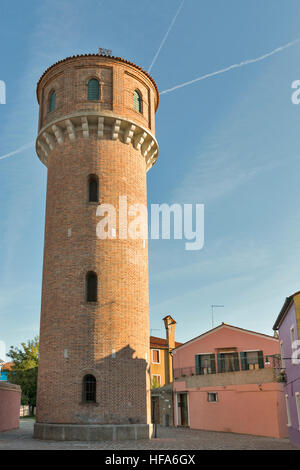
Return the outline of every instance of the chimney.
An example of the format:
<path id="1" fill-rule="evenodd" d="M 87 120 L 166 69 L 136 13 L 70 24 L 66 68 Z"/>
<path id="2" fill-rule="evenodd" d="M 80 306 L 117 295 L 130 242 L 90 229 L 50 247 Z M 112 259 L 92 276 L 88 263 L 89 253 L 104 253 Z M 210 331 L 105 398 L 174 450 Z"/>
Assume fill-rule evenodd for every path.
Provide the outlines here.
<path id="1" fill-rule="evenodd" d="M 168 373 L 166 379 L 166 383 L 171 383 L 173 380 L 173 371 L 172 356 L 170 353 L 175 347 L 175 333 L 176 321 L 169 315 L 163 318 L 163 319 L 166 331 L 166 335 L 168 350 L 168 354 L 169 358 L 168 363 Z"/>

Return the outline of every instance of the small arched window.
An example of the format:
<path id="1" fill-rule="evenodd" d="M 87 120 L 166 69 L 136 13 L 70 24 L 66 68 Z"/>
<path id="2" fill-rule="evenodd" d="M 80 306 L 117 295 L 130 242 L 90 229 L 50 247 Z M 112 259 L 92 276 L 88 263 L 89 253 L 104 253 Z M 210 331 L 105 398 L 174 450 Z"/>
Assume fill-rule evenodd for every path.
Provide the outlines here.
<path id="1" fill-rule="evenodd" d="M 56 95 L 55 91 L 52 91 L 49 97 L 49 106 L 48 108 L 49 112 L 54 111 L 56 107 Z"/>
<path id="2" fill-rule="evenodd" d="M 100 87 L 99 82 L 97 79 L 93 78 L 94 79 L 90 79 L 88 83 L 88 100 L 99 100 L 100 98 Z"/>
<path id="3" fill-rule="evenodd" d="M 142 98 L 140 92 L 137 90 L 134 91 L 133 100 L 133 104 L 134 110 L 139 111 L 137 112 L 142 113 Z"/>
<path id="4" fill-rule="evenodd" d="M 99 188 L 98 177 L 95 175 L 90 175 L 88 179 L 88 201 L 91 202 L 98 202 L 99 200 Z"/>
<path id="5" fill-rule="evenodd" d="M 95 302 L 97 301 L 97 297 L 98 283 L 97 274 L 91 271 L 87 273 L 86 280 L 86 301 L 89 302 Z"/>
<path id="6" fill-rule="evenodd" d="M 83 377 L 83 384 L 82 382 L 83 390 L 83 402 L 92 402 L 96 403 L 96 380 L 94 376 L 90 374 L 88 374 Z"/>

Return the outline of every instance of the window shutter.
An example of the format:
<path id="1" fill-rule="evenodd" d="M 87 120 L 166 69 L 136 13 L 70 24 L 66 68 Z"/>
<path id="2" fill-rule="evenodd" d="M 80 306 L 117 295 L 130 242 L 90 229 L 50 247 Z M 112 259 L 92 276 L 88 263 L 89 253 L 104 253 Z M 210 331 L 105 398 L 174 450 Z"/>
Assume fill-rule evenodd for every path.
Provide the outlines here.
<path id="1" fill-rule="evenodd" d="M 195 357 L 196 369 L 196 374 L 199 375 L 200 375 L 201 371 L 201 359 L 200 355 L 196 355 Z"/>
<path id="2" fill-rule="evenodd" d="M 264 360 L 263 351 L 258 351 L 258 361 L 260 370 L 262 368 L 264 368 Z"/>
<path id="3" fill-rule="evenodd" d="M 246 370 L 248 369 L 247 364 L 247 356 L 246 352 L 240 352 L 241 364 L 241 368 L 242 370 Z"/>
<path id="4" fill-rule="evenodd" d="M 235 371 L 239 371 L 240 370 L 239 361 L 239 356 L 238 352 L 235 352 L 234 355 L 234 369 Z"/>
<path id="5" fill-rule="evenodd" d="M 88 83 L 88 100 L 99 100 L 100 98 L 100 92 L 99 81 L 96 79 L 90 79 Z"/>
<path id="6" fill-rule="evenodd" d="M 142 102 L 140 94 L 138 91 L 134 91 L 133 102 L 133 106 L 135 110 L 141 113 L 142 109 Z"/>
<path id="7" fill-rule="evenodd" d="M 211 372 L 212 373 L 216 373 L 216 369 L 215 354 L 211 354 L 210 356 Z"/>
<path id="8" fill-rule="evenodd" d="M 218 353 L 217 355 L 218 369 L 218 373 L 224 372 L 223 371 L 222 356 L 222 354 Z"/>
<path id="9" fill-rule="evenodd" d="M 56 107 L 56 93 L 53 91 L 51 94 L 49 101 L 49 112 L 54 111 Z"/>

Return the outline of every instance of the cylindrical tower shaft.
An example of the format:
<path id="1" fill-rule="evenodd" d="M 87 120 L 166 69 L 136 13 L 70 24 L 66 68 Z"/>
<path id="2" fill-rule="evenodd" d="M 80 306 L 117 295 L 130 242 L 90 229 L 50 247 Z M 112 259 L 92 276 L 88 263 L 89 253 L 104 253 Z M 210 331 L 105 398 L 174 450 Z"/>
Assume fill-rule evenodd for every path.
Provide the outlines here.
<path id="1" fill-rule="evenodd" d="M 124 205 L 147 204 L 146 172 L 156 161 L 158 148 L 154 133 L 154 117 L 158 104 L 158 91 L 153 79 L 136 65 L 119 58 L 91 55 L 68 58 L 49 68 L 38 82 L 37 94 L 40 106 L 39 131 L 37 142 L 37 153 L 48 169 L 40 341 L 40 357 L 38 383 L 36 437 L 48 439 L 102 439 L 143 438 L 150 433 L 149 334 L 148 265 L 147 241 L 124 236 L 124 227 L 119 226 L 120 211 L 124 215 Z M 101 219 L 97 210 L 100 204 L 108 204 L 114 209 L 116 228 L 108 227 L 108 239 L 100 238 L 96 228 Z"/>

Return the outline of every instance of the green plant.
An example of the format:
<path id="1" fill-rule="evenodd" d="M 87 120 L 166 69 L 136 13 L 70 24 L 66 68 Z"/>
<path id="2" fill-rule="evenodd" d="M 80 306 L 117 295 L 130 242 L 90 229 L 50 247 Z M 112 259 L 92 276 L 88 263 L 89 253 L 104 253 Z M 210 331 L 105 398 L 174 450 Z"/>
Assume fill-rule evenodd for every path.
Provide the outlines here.
<path id="1" fill-rule="evenodd" d="M 22 390 L 21 403 L 23 405 L 29 405 L 31 413 L 33 415 L 33 409 L 36 405 L 37 378 L 38 370 L 38 361 L 39 339 L 40 338 L 36 337 L 32 340 L 21 344 L 22 348 L 23 349 L 11 346 L 8 356 L 12 359 L 13 363 L 12 369 L 8 374 L 8 381 L 12 383 L 20 385 Z"/>

